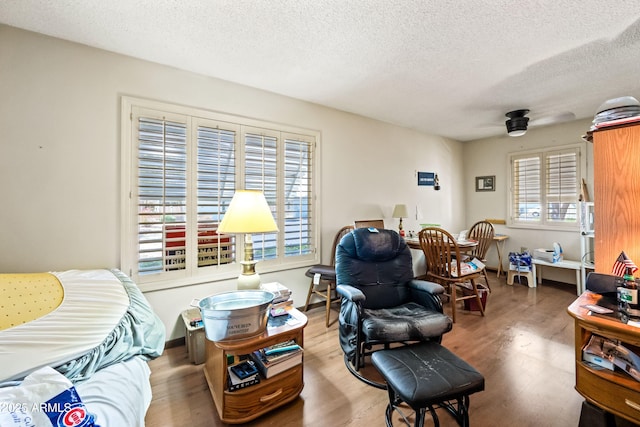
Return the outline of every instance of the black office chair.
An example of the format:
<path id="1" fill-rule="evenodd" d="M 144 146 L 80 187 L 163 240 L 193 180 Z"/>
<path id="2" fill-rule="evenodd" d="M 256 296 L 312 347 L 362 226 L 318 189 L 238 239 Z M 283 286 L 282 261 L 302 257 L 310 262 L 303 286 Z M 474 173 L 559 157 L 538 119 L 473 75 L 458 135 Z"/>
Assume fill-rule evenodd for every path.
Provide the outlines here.
<path id="1" fill-rule="evenodd" d="M 445 291 L 441 285 L 431 282 L 413 279 L 412 259 L 410 250 L 405 241 L 394 230 L 380 229 L 374 232 L 367 228 L 356 228 L 341 239 L 336 252 L 336 269 L 337 291 L 342 297 L 339 319 L 339 336 L 346 366 L 352 374 L 369 385 L 384 389 L 387 385 L 364 377 L 359 371 L 365 365 L 365 357 L 380 348 L 389 348 L 391 344 L 433 340 L 440 343 L 443 334 L 452 329 L 452 319 L 444 315 L 440 296 Z"/>

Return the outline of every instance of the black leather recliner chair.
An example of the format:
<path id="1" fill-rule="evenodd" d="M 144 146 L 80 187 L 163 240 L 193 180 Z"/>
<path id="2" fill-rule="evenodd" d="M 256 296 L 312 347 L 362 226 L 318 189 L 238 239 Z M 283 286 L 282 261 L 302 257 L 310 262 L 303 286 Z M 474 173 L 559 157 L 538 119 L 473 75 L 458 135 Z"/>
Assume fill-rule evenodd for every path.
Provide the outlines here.
<path id="1" fill-rule="evenodd" d="M 336 252 L 336 276 L 337 290 L 342 297 L 339 319 L 339 336 L 346 366 L 351 373 L 366 383 L 379 388 L 386 388 L 385 384 L 376 382 L 364 377 L 359 371 L 368 356 L 378 347 L 388 348 L 393 343 L 405 343 L 431 340 L 441 342 L 442 335 L 452 329 L 452 319 L 444 314 L 440 296 L 445 291 L 441 285 L 431 282 L 413 279 L 412 256 L 406 242 L 393 230 L 360 228 L 352 231 L 342 238 Z"/>

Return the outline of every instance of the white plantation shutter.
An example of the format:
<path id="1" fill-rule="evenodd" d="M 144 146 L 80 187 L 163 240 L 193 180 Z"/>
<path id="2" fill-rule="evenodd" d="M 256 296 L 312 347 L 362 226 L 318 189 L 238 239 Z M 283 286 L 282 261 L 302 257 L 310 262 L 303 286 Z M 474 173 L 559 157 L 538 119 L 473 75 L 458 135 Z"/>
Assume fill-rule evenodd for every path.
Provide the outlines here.
<path id="1" fill-rule="evenodd" d="M 255 260 L 261 261 L 261 271 L 268 271 L 303 267 L 320 262 L 315 239 L 319 232 L 315 219 L 316 203 L 314 196 L 314 147 L 319 136 L 318 132 L 296 133 L 299 129 L 190 108 L 132 98 L 123 97 L 123 144 L 122 153 L 123 213 L 121 265 L 145 290 L 150 290 L 237 277 L 241 269 L 237 264 L 243 257 L 244 241 L 233 235 L 218 235 L 217 228 L 238 188 L 263 190 L 280 232 L 252 235 Z"/>
<path id="2" fill-rule="evenodd" d="M 546 220 L 552 222 L 564 222 L 570 220 L 577 221 L 578 197 L 580 190 L 578 176 L 578 153 L 576 149 L 548 153 L 545 158 L 546 162 L 546 203 L 544 206 Z"/>
<path id="3" fill-rule="evenodd" d="M 137 119 L 138 133 L 137 167 L 138 243 L 138 271 L 141 275 L 163 271 L 180 270 L 185 269 L 185 247 L 187 172 L 186 124 L 159 118 L 141 117 Z"/>
<path id="4" fill-rule="evenodd" d="M 285 256 L 310 255 L 313 248 L 313 227 L 315 219 L 312 214 L 312 178 L 313 172 L 312 167 L 313 163 L 312 159 L 313 149 L 312 141 L 301 136 L 293 135 L 286 135 L 284 141 L 284 209 L 285 223 L 284 236 Z"/>
<path id="5" fill-rule="evenodd" d="M 542 203 L 541 178 L 541 163 L 539 154 L 531 156 L 524 156 L 519 158 L 515 158 L 512 163 L 512 187 L 514 192 L 514 196 L 512 200 L 512 208 L 519 220 L 528 221 L 540 222 L 541 218 L 539 208 Z"/>
<path id="6" fill-rule="evenodd" d="M 579 146 L 561 149 L 550 149 L 540 152 L 510 155 L 511 173 L 510 200 L 510 225 L 537 225 L 554 226 L 570 228 L 577 227 L 577 210 L 580 191 L 580 151 Z"/>
<path id="7" fill-rule="evenodd" d="M 280 222 L 277 208 L 278 202 L 278 137 L 276 133 L 267 130 L 249 129 L 245 132 L 244 143 L 245 160 L 244 169 L 244 188 L 248 190 L 258 190 L 262 191 L 270 207 L 276 223 Z M 277 245 L 278 233 L 252 234 L 254 260 L 274 259 L 278 256 Z"/>
<path id="8" fill-rule="evenodd" d="M 235 236 L 231 235 L 221 236 L 216 232 L 218 227 L 235 191 L 235 176 L 236 172 L 235 159 L 236 130 L 231 129 L 222 129 L 218 127 L 197 126 L 197 185 L 198 268 L 230 263 L 235 261 Z"/>

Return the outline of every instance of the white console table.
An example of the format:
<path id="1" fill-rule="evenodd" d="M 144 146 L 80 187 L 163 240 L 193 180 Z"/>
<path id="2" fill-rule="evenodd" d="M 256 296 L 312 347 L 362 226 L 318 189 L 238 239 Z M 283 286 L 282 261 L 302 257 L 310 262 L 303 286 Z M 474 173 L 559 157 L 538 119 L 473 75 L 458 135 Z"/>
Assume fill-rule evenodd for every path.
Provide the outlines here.
<path id="1" fill-rule="evenodd" d="M 565 260 L 553 263 L 533 258 L 532 263 L 533 280 L 534 286 L 542 283 L 542 273 L 543 267 L 551 267 L 575 270 L 576 278 L 577 295 L 582 295 L 584 285 L 581 279 L 581 270 L 582 266 L 579 261 Z"/>

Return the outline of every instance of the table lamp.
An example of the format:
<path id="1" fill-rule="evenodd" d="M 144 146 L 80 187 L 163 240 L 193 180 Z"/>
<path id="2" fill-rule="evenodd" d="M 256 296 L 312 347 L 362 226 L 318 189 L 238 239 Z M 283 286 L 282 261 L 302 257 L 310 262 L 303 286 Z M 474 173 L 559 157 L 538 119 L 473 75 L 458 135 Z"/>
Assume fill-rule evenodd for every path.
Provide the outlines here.
<path id="1" fill-rule="evenodd" d="M 407 206 L 404 204 L 397 204 L 394 208 L 392 215 L 393 218 L 398 218 L 400 219 L 399 224 L 399 232 L 400 236 L 404 237 L 405 234 L 403 229 L 402 220 L 403 217 L 408 217 L 408 213 Z"/>
<path id="2" fill-rule="evenodd" d="M 264 195 L 261 191 L 251 190 L 237 190 L 234 195 L 226 212 L 218 228 L 218 234 L 244 234 L 244 260 L 240 262 L 243 270 L 238 278 L 238 289 L 257 289 L 260 285 L 260 278 L 254 267 L 257 262 L 253 258 L 253 247 L 251 233 L 258 233 L 277 232 L 278 228 Z"/>

